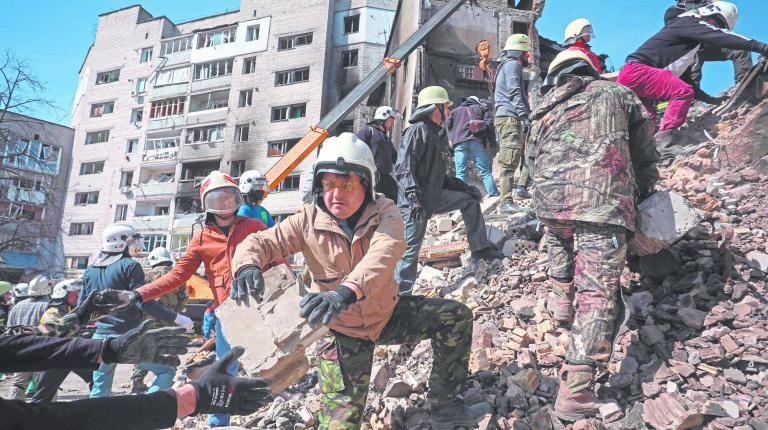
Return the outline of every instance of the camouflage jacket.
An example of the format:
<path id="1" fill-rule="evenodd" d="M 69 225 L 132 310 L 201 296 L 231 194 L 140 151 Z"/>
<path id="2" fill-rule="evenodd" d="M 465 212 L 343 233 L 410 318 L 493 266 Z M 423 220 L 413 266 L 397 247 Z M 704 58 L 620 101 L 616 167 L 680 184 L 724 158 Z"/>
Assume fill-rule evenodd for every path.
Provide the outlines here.
<path id="1" fill-rule="evenodd" d="M 538 217 L 560 220 L 570 220 L 617 225 L 635 231 L 635 201 L 639 194 L 654 186 L 659 176 L 656 165 L 659 157 L 653 136 L 653 127 L 640 101 L 633 92 L 621 85 L 586 77 L 572 76 L 570 80 L 559 84 L 546 95 L 532 115 L 533 122 L 526 151 L 535 185 L 533 201 Z"/>
<path id="2" fill-rule="evenodd" d="M 41 335 L 55 337 L 69 337 L 74 335 L 80 330 L 80 322 L 76 314 L 70 313 L 60 318 L 56 317 L 50 318 L 46 321 L 36 326 L 18 326 L 6 327 L 0 330 L 0 335 L 11 335 L 22 334 Z"/>
<path id="3" fill-rule="evenodd" d="M 175 312 L 180 313 L 186 305 L 187 301 L 186 286 L 183 284 L 178 288 L 167 293 L 159 297 L 157 300 Z M 153 282 L 170 272 L 172 270 L 173 266 L 159 266 L 149 270 L 145 274 L 146 283 L 148 284 Z"/>

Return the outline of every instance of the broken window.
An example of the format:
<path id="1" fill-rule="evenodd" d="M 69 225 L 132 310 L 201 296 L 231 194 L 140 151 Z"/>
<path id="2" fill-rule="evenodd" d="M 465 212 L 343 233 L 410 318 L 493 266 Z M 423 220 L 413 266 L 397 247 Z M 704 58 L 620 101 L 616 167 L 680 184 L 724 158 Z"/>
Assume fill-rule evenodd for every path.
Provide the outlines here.
<path id="1" fill-rule="evenodd" d="M 239 100 L 238 107 L 248 107 L 252 106 L 253 101 L 253 97 L 254 89 L 244 90 L 240 91 L 239 96 Z"/>
<path id="2" fill-rule="evenodd" d="M 225 140 L 224 139 L 224 133 L 225 125 L 223 124 L 193 128 L 187 130 L 187 144 L 202 143 L 211 143 Z"/>
<path id="3" fill-rule="evenodd" d="M 69 235 L 92 235 L 93 233 L 94 222 L 77 222 L 75 223 L 71 223 L 69 229 Z"/>
<path id="4" fill-rule="evenodd" d="M 80 168 L 80 175 L 84 175 L 97 174 L 102 173 L 104 168 L 104 161 L 97 161 L 91 162 L 81 163 Z"/>
<path id="5" fill-rule="evenodd" d="M 236 26 L 228 28 L 210 31 L 198 34 L 198 40 L 197 47 L 198 49 L 226 44 L 235 42 L 236 34 Z"/>
<path id="6" fill-rule="evenodd" d="M 163 234 L 148 234 L 146 235 L 142 235 L 143 243 L 143 249 L 149 251 L 153 250 L 158 247 L 166 247 L 167 236 Z"/>
<path id="7" fill-rule="evenodd" d="M 192 36 L 187 36 L 183 37 L 170 40 L 161 42 L 161 55 L 164 56 L 178 52 L 183 52 L 191 49 L 192 43 Z"/>
<path id="8" fill-rule="evenodd" d="M 114 101 L 109 102 L 97 103 L 91 105 L 90 117 L 101 117 L 102 115 L 109 114 L 114 112 Z"/>
<path id="9" fill-rule="evenodd" d="M 162 118 L 170 116 L 181 115 L 184 113 L 185 98 L 184 96 L 178 97 L 154 101 L 150 104 L 150 118 Z"/>
<path id="10" fill-rule="evenodd" d="M 233 59 L 231 58 L 229 59 L 219 60 L 205 63 L 195 64 L 193 78 L 195 80 L 199 80 L 229 75 L 232 75 Z"/>
<path id="11" fill-rule="evenodd" d="M 126 204 L 119 204 L 121 205 L 116 205 L 115 213 L 114 222 L 124 221 L 127 219 L 128 205 Z"/>
<path id="12" fill-rule="evenodd" d="M 249 127 L 248 123 L 243 125 L 237 125 L 235 129 L 235 143 L 243 143 L 248 141 L 249 135 Z"/>
<path id="13" fill-rule="evenodd" d="M 189 112 L 196 112 L 213 109 L 224 108 L 228 106 L 229 94 L 229 89 L 200 94 L 190 96 Z"/>
<path id="14" fill-rule="evenodd" d="M 126 143 L 126 154 L 129 154 L 134 153 L 138 151 L 139 141 L 139 139 L 128 139 Z"/>
<path id="15" fill-rule="evenodd" d="M 344 17 L 344 34 L 350 34 L 359 32 L 360 15 L 359 14 L 355 15 Z"/>
<path id="16" fill-rule="evenodd" d="M 189 67 L 181 67 L 166 70 L 162 70 L 157 73 L 155 80 L 155 87 L 157 87 L 165 85 L 169 85 L 188 82 L 189 78 Z"/>
<path id="17" fill-rule="evenodd" d="M 132 186 L 133 175 L 133 171 L 122 171 L 121 174 L 120 183 L 119 187 L 128 187 Z"/>
<path id="18" fill-rule="evenodd" d="M 256 25 L 252 25 L 247 27 L 246 30 L 246 42 L 254 41 L 259 39 L 260 26 L 261 25 L 257 24 Z"/>
<path id="19" fill-rule="evenodd" d="M 99 131 L 95 131 L 86 133 L 85 144 L 86 145 L 101 143 L 107 142 L 110 134 L 110 130 L 101 130 Z"/>
<path id="20" fill-rule="evenodd" d="M 284 179 L 274 191 L 274 192 L 289 191 L 296 191 L 300 189 L 300 178 L 299 174 L 294 176 L 289 176 Z"/>
<path id="21" fill-rule="evenodd" d="M 97 74 L 96 81 L 96 85 L 116 82 L 119 80 L 120 70 L 118 69 L 102 72 Z"/>
<path id="22" fill-rule="evenodd" d="M 272 157 L 283 156 L 293 147 L 298 143 L 300 139 L 287 139 L 285 140 L 268 142 L 267 156 Z"/>
<path id="23" fill-rule="evenodd" d="M 356 67 L 358 64 L 358 50 L 356 49 L 350 50 L 342 51 L 341 55 L 342 61 L 342 68 Z"/>
<path id="24" fill-rule="evenodd" d="M 99 200 L 99 191 L 92 191 L 90 192 L 76 192 L 74 198 L 74 205 L 80 205 L 97 204 Z"/>
<path id="25" fill-rule="evenodd" d="M 251 57 L 243 60 L 243 67 L 242 74 L 251 74 L 256 72 L 256 57 Z"/>
<path id="26" fill-rule="evenodd" d="M 283 121 L 290 119 L 296 119 L 301 118 L 306 116 L 306 103 L 301 103 L 303 104 L 299 104 L 288 106 L 272 107 L 272 122 Z"/>
<path id="27" fill-rule="evenodd" d="M 275 73 L 275 86 L 289 85 L 309 81 L 309 66 L 304 68 L 285 71 L 279 71 Z"/>
<path id="28" fill-rule="evenodd" d="M 278 40 L 278 51 L 292 49 L 297 47 L 311 44 L 313 39 L 313 33 L 310 32 L 297 35 L 281 37 Z"/>
<path id="29" fill-rule="evenodd" d="M 131 115 L 131 123 L 137 124 L 141 122 L 143 119 L 143 108 L 137 108 L 132 110 Z"/>
<path id="30" fill-rule="evenodd" d="M 239 160 L 235 161 L 231 161 L 230 170 L 230 176 L 234 178 L 239 178 L 245 170 L 245 160 Z"/>

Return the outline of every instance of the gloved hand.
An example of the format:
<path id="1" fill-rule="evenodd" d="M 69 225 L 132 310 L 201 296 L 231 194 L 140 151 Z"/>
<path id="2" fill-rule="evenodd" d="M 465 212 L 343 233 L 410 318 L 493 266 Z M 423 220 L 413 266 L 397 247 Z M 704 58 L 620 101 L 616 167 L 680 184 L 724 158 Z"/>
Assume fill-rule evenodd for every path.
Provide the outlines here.
<path id="1" fill-rule="evenodd" d="M 655 187 L 651 186 L 639 190 L 638 195 L 637 202 L 638 204 L 650 197 L 656 192 Z"/>
<path id="2" fill-rule="evenodd" d="M 166 327 L 151 329 L 153 324 L 152 320 L 146 320 L 137 327 L 120 336 L 104 340 L 102 356 L 105 363 L 116 363 L 135 364 L 147 362 L 166 365 L 174 367 L 180 364 L 178 356 L 187 352 L 186 346 L 189 339 L 184 333 L 185 329 L 181 327 Z"/>
<path id="3" fill-rule="evenodd" d="M 194 328 L 194 324 L 193 320 L 192 320 L 186 316 L 179 313 L 176 317 L 174 321 L 175 324 L 186 329 L 187 332 L 191 332 Z"/>
<path id="4" fill-rule="evenodd" d="M 331 320 L 343 312 L 353 303 L 357 301 L 357 295 L 352 289 L 344 285 L 340 285 L 336 290 L 317 293 L 311 293 L 304 297 L 300 303 L 300 317 L 307 318 L 310 325 L 315 325 L 320 322 L 324 325 L 330 324 Z"/>
<path id="5" fill-rule="evenodd" d="M 261 303 L 264 290 L 264 283 L 261 270 L 258 266 L 252 265 L 246 265 L 239 269 L 232 283 L 230 294 L 230 298 L 240 301 L 247 300 L 249 295 L 255 299 L 257 303 Z"/>
<path id="6" fill-rule="evenodd" d="M 98 291 L 96 294 L 95 303 L 103 308 L 107 308 L 111 311 L 109 312 L 140 304 L 144 301 L 138 292 L 129 290 L 118 290 L 108 289 L 106 290 Z"/>
<path id="7" fill-rule="evenodd" d="M 420 221 L 424 220 L 425 216 L 425 213 L 423 208 L 420 203 L 416 203 L 411 205 L 410 212 L 410 219 L 413 221 Z"/>
<path id="8" fill-rule="evenodd" d="M 523 137 L 527 136 L 530 130 L 531 124 L 531 122 L 528 116 L 525 116 L 520 118 L 521 130 Z"/>
<path id="9" fill-rule="evenodd" d="M 73 309 L 70 313 L 76 315 L 81 325 L 83 325 L 95 321 L 108 315 L 115 309 L 112 305 L 97 304 L 97 296 L 99 293 L 94 291 L 89 294 L 83 303 Z"/>
<path id="10" fill-rule="evenodd" d="M 205 371 L 198 380 L 190 383 L 195 389 L 197 398 L 195 414 L 204 413 L 212 414 L 221 413 L 235 415 L 249 415 L 264 405 L 271 399 L 270 380 L 258 378 L 241 378 L 228 375 L 227 370 L 235 360 L 244 353 L 244 348 L 235 346 L 231 351 Z"/>

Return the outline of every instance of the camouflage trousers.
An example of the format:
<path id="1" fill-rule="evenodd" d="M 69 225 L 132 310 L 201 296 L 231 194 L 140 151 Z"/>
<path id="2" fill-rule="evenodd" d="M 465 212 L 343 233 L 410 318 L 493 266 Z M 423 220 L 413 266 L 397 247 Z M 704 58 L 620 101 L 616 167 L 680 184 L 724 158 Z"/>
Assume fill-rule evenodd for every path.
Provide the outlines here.
<path id="1" fill-rule="evenodd" d="M 495 124 L 496 132 L 500 140 L 500 148 L 498 157 L 498 161 L 501 168 L 501 188 L 500 195 L 502 201 L 507 200 L 512 201 L 515 189 L 514 174 L 520 168 L 520 173 L 516 185 L 521 186 L 527 185 L 529 178 L 529 171 L 525 162 L 524 151 L 524 137 L 522 133 L 520 120 L 515 117 L 495 117 Z"/>
<path id="2" fill-rule="evenodd" d="M 377 344 L 401 344 L 414 343 L 429 339 L 435 355 L 429 382 L 428 398 L 440 402 L 452 400 L 462 389 L 468 375 L 468 365 L 471 346 L 473 318 L 470 309 L 462 303 L 450 300 L 427 298 L 420 296 L 402 296 L 377 342 L 350 337 L 336 332 L 329 334 L 318 343 L 318 373 L 322 405 L 318 415 L 319 429 L 359 429 L 367 399 L 374 349 Z"/>
<path id="3" fill-rule="evenodd" d="M 548 219 L 540 219 L 546 227 L 545 239 L 548 246 L 549 266 L 549 276 L 566 282 L 572 279 L 576 290 L 576 311 L 571 333 L 571 343 L 566 359 L 570 364 L 585 364 L 602 367 L 606 366 L 611 355 L 615 321 L 617 317 L 617 300 L 621 274 L 625 265 L 627 246 L 627 230 L 623 227 L 613 225 Z"/>

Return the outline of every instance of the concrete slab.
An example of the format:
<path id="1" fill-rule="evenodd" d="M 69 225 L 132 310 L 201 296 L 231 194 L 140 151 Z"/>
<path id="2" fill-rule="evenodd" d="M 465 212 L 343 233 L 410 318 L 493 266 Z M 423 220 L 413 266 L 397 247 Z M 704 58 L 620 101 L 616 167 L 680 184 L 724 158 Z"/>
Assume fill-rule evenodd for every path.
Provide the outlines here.
<path id="1" fill-rule="evenodd" d="M 655 254 L 674 243 L 699 224 L 702 218 L 700 212 L 687 199 L 671 191 L 659 191 L 638 205 L 637 227 L 633 238 L 629 245 L 629 253 L 640 256 Z"/>

